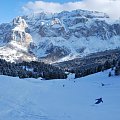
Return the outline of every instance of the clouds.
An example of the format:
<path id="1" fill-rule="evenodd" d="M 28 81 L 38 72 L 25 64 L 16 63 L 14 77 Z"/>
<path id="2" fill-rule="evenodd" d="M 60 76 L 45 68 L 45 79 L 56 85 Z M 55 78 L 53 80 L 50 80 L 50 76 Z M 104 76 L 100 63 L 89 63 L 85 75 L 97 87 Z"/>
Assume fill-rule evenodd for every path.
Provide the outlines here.
<path id="1" fill-rule="evenodd" d="M 42 11 L 47 12 L 54 13 L 64 11 L 69 11 L 77 9 L 93 10 L 98 11 L 99 11 L 107 13 L 112 17 L 115 18 L 119 18 L 120 16 L 119 12 L 120 10 L 120 0 L 82 0 L 84 1 L 70 2 L 69 2 L 61 4 L 62 3 L 47 2 L 41 1 L 29 2 L 22 7 L 22 9 L 24 12 L 25 13 L 31 13 L 33 12 L 35 13 L 44 12 Z"/>
<path id="2" fill-rule="evenodd" d="M 46 12 L 50 12 L 54 13 L 64 11 L 70 11 L 76 9 L 80 9 L 81 5 L 82 7 L 82 2 L 70 2 L 62 4 L 58 3 L 50 2 L 38 1 L 34 1 L 36 2 L 29 2 L 25 5 L 24 5 L 22 9 L 25 11 L 23 12 L 30 13 L 28 12 L 33 12 L 38 13 L 43 11 Z"/>

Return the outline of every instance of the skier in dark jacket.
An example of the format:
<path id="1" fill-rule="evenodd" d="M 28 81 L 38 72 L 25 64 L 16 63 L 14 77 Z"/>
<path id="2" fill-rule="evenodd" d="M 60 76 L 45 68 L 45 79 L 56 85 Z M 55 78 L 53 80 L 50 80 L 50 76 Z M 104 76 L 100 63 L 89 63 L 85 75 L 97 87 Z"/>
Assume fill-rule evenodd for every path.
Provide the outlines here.
<path id="1" fill-rule="evenodd" d="M 103 104 L 103 102 L 102 98 L 95 99 L 98 100 L 94 103 L 97 104 L 98 104 L 102 102 Z"/>

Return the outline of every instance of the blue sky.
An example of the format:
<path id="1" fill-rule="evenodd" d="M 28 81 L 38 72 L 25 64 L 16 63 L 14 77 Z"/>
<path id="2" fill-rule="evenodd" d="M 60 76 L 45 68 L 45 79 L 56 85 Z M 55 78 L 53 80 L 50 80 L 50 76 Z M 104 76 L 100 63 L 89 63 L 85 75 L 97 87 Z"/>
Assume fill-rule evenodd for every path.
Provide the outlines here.
<path id="1" fill-rule="evenodd" d="M 0 0 L 0 23 L 7 22 L 11 21 L 13 18 L 17 16 L 22 14 L 21 9 L 24 4 L 28 4 L 26 3 L 30 1 L 34 2 L 36 0 Z M 76 0 L 45 0 L 43 1 L 50 2 L 57 2 L 62 3 L 69 2 L 73 2 Z"/>
<path id="2" fill-rule="evenodd" d="M 120 0 L 40 0 L 42 1 L 38 0 L 0 0 L 0 23 L 9 22 L 14 18 L 17 16 L 19 16 L 26 13 L 27 10 L 27 13 L 34 12 L 41 12 L 41 10 L 45 11 L 46 12 L 61 12 L 63 10 L 67 10 L 69 11 L 75 9 L 80 9 L 95 10 L 107 13 L 108 14 L 112 17 L 115 18 L 120 18 L 120 13 L 119 15 L 120 7 Z M 71 2 L 70 4 L 68 3 Z M 51 3 L 52 1 L 52 5 Z M 57 4 L 58 3 L 60 4 Z"/>
<path id="3" fill-rule="evenodd" d="M 3 22 L 7 22 L 11 20 L 11 19 L 17 15 L 19 15 L 21 6 L 26 2 L 27 2 L 27 0 L 23 0 L 23 3 L 22 1 L 21 3 L 22 0 L 0 0 L 0 23 Z"/>

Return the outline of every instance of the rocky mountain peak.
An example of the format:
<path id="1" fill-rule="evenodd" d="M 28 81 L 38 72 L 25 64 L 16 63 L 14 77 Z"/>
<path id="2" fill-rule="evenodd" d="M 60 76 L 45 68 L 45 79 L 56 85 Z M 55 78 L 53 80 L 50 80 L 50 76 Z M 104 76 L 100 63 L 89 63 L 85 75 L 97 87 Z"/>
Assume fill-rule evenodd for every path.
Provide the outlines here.
<path id="1" fill-rule="evenodd" d="M 13 22 L 12 36 L 12 40 L 16 41 L 26 46 L 27 46 L 31 43 L 29 42 L 32 42 L 32 37 L 28 32 L 27 34 L 26 29 L 28 26 L 25 20 L 23 19 L 21 18 L 23 17 L 18 17 L 14 19 Z"/>
<path id="2" fill-rule="evenodd" d="M 28 26 L 26 22 L 23 18 L 18 16 L 19 17 L 15 17 L 17 18 L 13 19 L 12 23 L 14 24 L 12 25 L 16 27 L 13 29 L 13 30 L 17 31 L 15 30 L 21 31 L 25 31 L 25 30 Z"/>

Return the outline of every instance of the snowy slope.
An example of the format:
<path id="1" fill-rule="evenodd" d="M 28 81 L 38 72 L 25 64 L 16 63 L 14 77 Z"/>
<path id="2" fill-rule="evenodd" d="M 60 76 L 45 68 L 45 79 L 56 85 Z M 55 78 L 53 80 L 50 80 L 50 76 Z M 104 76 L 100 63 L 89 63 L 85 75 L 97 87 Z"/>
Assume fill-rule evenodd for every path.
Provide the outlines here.
<path id="1" fill-rule="evenodd" d="M 75 76 L 71 76 L 66 80 L 58 80 L 42 81 L 39 79 L 23 79 L 15 78 L 4 76 L 0 76 L 0 119 L 3 120 L 89 120 L 120 120 L 120 103 L 119 105 L 120 97 L 120 84 L 119 77 L 108 77 L 108 71 L 104 72 L 95 74 L 82 78 L 77 79 L 73 79 L 74 77 Z M 100 98 L 101 96 L 103 99 L 103 103 L 101 103 L 97 105 L 94 104 L 96 98 Z M 101 82 L 105 84 L 105 86 L 101 86 Z"/>
<path id="2" fill-rule="evenodd" d="M 7 61 L 11 62 L 15 62 L 20 61 L 18 62 L 27 61 L 36 61 L 37 60 L 35 56 L 33 54 L 29 54 L 27 48 L 19 43 L 15 42 L 17 41 L 12 41 L 10 42 L 5 46 L 1 47 L 0 48 L 0 58 L 5 59 Z"/>

